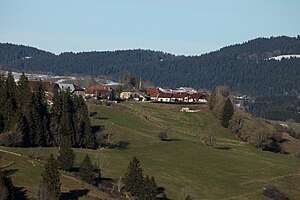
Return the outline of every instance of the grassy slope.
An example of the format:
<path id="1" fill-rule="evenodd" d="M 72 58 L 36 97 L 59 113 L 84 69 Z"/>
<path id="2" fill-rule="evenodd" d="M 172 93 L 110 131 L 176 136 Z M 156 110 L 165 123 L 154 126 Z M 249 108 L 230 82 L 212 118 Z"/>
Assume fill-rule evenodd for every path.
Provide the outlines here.
<path id="1" fill-rule="evenodd" d="M 181 113 L 177 105 L 151 104 L 147 103 L 133 104 L 129 103 L 111 107 L 91 106 L 91 110 L 98 113 L 92 120 L 92 124 L 105 126 L 103 132 L 113 133 L 113 141 L 129 141 L 129 148 L 125 150 L 94 150 L 76 149 L 77 163 L 81 162 L 86 152 L 95 160 L 101 157 L 104 177 L 118 178 L 123 175 L 132 156 L 136 156 L 140 159 L 145 173 L 155 177 L 159 186 L 164 186 L 169 197 L 173 199 L 183 199 L 188 192 L 197 199 L 265 199 L 261 194 L 261 189 L 268 184 L 275 184 L 292 199 L 300 195 L 299 187 L 300 159 L 272 153 L 259 151 L 247 144 L 241 143 L 227 130 L 221 127 L 208 110 L 197 113 Z M 13 174 L 14 181 L 20 186 L 32 187 L 38 178 L 40 171 L 35 171 L 36 175 L 32 177 L 32 181 L 27 181 L 28 175 L 27 170 L 31 170 L 28 165 L 24 170 L 21 165 L 13 165 L 9 168 L 21 169 Z M 217 147 L 227 147 L 225 148 L 209 148 L 203 144 L 202 137 L 208 134 L 213 129 L 217 139 Z M 24 149 L 10 148 L 8 149 L 24 154 L 28 154 L 38 150 L 42 156 L 47 157 L 50 152 L 56 152 L 55 148 Z M 157 133 L 166 126 L 171 128 L 174 141 L 164 142 L 158 140 Z"/>

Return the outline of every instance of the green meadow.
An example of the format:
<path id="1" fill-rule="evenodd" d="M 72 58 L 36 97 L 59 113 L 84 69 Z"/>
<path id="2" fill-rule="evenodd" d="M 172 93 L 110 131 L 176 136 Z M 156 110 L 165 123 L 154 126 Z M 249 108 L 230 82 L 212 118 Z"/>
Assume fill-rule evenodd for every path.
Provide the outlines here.
<path id="1" fill-rule="evenodd" d="M 90 104 L 89 109 L 96 114 L 91 119 L 93 125 L 99 127 L 101 134 L 111 134 L 109 143 L 117 143 L 121 141 L 128 144 L 127 148 L 106 149 L 102 148 L 95 150 L 75 149 L 77 166 L 81 162 L 86 154 L 90 155 L 93 161 L 101 164 L 103 177 L 117 179 L 123 176 L 129 162 L 134 155 L 140 160 L 145 175 L 154 176 L 158 186 L 164 188 L 168 198 L 176 200 L 184 199 L 189 193 L 194 199 L 267 199 L 262 194 L 263 188 L 269 185 L 274 185 L 291 199 L 297 199 L 300 195 L 300 159 L 292 156 L 261 151 L 246 143 L 241 142 L 230 132 L 221 126 L 204 104 L 193 107 L 202 111 L 191 113 L 179 112 L 183 105 L 146 103 L 122 103 L 109 106 L 94 105 Z M 10 170 L 13 183 L 27 192 L 28 196 L 35 197 L 43 162 L 36 161 L 25 157 L 21 157 L 1 152 L 1 166 L 12 161 L 15 162 L 4 170 Z M 69 174 L 62 173 L 62 189 L 65 193 L 71 190 L 88 188 L 90 196 L 100 196 L 104 199 L 109 199 L 104 193 L 75 179 Z M 51 153 L 56 154 L 58 148 L 16 148 L 0 147 L 5 150 L 19 153 L 23 156 L 37 154 L 44 160 Z M 216 139 L 214 148 L 206 146 L 203 138 L 212 132 Z M 170 141 L 161 141 L 158 137 L 159 132 L 167 129 L 170 136 Z M 81 199 L 88 199 L 86 195 Z"/>

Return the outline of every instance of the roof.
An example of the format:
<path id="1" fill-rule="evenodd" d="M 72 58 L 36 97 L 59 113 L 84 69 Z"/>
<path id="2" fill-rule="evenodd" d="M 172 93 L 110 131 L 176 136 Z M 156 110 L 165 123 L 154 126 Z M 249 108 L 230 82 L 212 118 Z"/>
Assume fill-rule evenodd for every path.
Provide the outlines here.
<path id="1" fill-rule="evenodd" d="M 157 88 L 147 88 L 146 90 L 146 94 L 150 96 L 151 97 L 158 97 L 156 96 L 160 93 L 159 92 Z"/>
<path id="2" fill-rule="evenodd" d="M 71 93 L 75 91 L 75 87 L 74 84 L 59 83 L 58 84 L 60 89 L 63 90 L 68 90 L 68 88 Z"/>
<path id="3" fill-rule="evenodd" d="M 193 99 L 203 99 L 204 98 L 205 99 L 209 96 L 207 94 L 195 93 L 193 94 L 192 94 L 189 96 Z"/>
<path id="4" fill-rule="evenodd" d="M 86 93 L 89 94 L 93 94 L 97 91 L 112 91 L 112 88 L 108 86 L 97 85 L 93 85 L 91 86 L 90 86 L 86 89 Z"/>
<path id="5" fill-rule="evenodd" d="M 189 95 L 188 93 L 184 92 L 180 92 L 175 94 L 174 94 L 173 98 L 184 98 Z"/>
<path id="6" fill-rule="evenodd" d="M 158 98 L 172 98 L 173 94 L 167 93 L 160 93 L 158 96 Z"/>
<path id="7" fill-rule="evenodd" d="M 48 92 L 53 92 L 54 89 L 58 89 L 59 88 L 58 84 L 57 84 L 53 82 L 48 81 L 34 80 L 29 80 L 28 83 L 28 85 L 31 90 L 35 90 L 38 86 L 40 84 L 42 84 L 44 90 Z"/>

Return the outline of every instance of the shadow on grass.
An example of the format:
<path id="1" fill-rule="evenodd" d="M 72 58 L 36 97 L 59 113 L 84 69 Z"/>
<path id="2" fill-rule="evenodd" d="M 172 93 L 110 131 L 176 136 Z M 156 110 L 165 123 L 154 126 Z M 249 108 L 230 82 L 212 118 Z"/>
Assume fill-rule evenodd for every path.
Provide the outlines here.
<path id="1" fill-rule="evenodd" d="M 94 125 L 96 126 L 92 126 L 92 132 L 95 133 L 103 131 L 105 129 L 104 126 L 98 125 Z"/>
<path id="2" fill-rule="evenodd" d="M 7 169 L 3 171 L 5 174 L 5 175 L 9 176 L 17 172 L 19 170 L 17 169 Z"/>
<path id="3" fill-rule="evenodd" d="M 62 192 L 60 198 L 60 200 L 77 200 L 81 197 L 85 196 L 89 191 L 88 189 L 77 189 L 75 190 L 71 190 L 68 192 Z"/>
<path id="4" fill-rule="evenodd" d="M 20 200 L 25 200 L 29 199 L 27 197 L 27 193 L 26 195 L 27 190 L 24 190 L 24 187 L 14 187 L 14 193 L 15 199 Z"/>
<path id="5" fill-rule="evenodd" d="M 166 194 L 166 191 L 164 187 L 158 187 L 156 188 L 157 194 L 157 195 L 156 199 L 159 200 L 173 200 L 169 198 L 168 198 Z"/>
<path id="6" fill-rule="evenodd" d="M 171 139 L 159 139 L 162 141 L 168 142 L 177 141 L 181 141 L 181 139 L 173 139 L 169 138 Z"/>
<path id="7" fill-rule="evenodd" d="M 223 146 L 219 147 L 215 147 L 216 149 L 225 150 L 231 150 L 233 148 L 231 147 L 226 146 Z"/>

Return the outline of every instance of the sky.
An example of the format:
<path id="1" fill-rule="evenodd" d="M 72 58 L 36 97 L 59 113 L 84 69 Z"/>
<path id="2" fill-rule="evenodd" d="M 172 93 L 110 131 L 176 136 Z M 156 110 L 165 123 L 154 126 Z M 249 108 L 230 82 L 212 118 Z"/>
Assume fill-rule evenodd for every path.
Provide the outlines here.
<path id="1" fill-rule="evenodd" d="M 162 51 L 179 55 L 198 55 L 219 49 L 225 46 L 243 42 L 260 37 L 265 37 L 285 35 L 294 37 L 300 34 L 300 0 L 294 0 L 46 0 L 0 0 L 0 42 L 7 42 L 32 46 L 58 54 L 64 52 L 101 51 L 131 49 L 148 49 Z"/>

